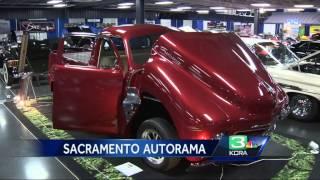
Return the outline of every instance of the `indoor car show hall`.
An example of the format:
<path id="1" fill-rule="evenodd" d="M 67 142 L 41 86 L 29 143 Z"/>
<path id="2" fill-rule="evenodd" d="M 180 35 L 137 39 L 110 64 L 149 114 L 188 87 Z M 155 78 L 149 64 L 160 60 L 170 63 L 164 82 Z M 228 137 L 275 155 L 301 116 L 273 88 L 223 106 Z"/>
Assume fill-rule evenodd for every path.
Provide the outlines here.
<path id="1" fill-rule="evenodd" d="M 273 0 L 225 0 L 198 1 L 182 0 L 46 0 L 2 0 L 0 7 L 0 179 L 180 179 L 320 179 L 320 157 L 319 153 L 320 129 L 320 2 L 305 0 L 298 3 L 287 0 L 280 2 Z M 216 143 L 210 154 L 202 156 L 157 154 L 147 155 L 118 154 L 110 155 L 95 153 L 87 149 L 93 144 L 107 145 L 126 142 L 140 145 L 148 142 L 156 143 L 184 145 L 184 139 L 193 143 Z M 246 139 L 242 148 L 233 147 L 232 137 Z M 77 148 L 67 149 L 66 143 L 78 144 Z M 80 153 L 68 155 L 66 150 Z"/>

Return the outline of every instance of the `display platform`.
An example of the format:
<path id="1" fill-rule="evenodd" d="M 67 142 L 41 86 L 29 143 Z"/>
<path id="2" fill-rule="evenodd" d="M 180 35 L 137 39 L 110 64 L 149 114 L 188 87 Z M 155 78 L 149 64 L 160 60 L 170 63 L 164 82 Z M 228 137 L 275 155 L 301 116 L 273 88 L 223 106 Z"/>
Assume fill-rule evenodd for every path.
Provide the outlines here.
<path id="1" fill-rule="evenodd" d="M 209 165 L 201 167 L 192 167 L 180 172 L 168 174 L 157 172 L 145 165 L 140 158 L 85 158 L 81 157 L 71 158 L 59 158 L 77 177 L 99 179 L 113 178 L 120 179 L 143 179 L 153 177 L 161 179 L 218 179 L 222 177 L 224 179 L 284 179 L 292 178 L 301 179 L 316 179 L 319 175 L 320 170 L 319 163 L 320 157 L 316 155 L 308 154 L 309 150 L 307 147 L 309 140 L 302 137 L 293 136 L 294 128 L 291 124 L 286 125 L 287 122 L 280 122 L 277 130 L 272 136 L 271 140 L 267 145 L 261 157 L 266 160 L 250 165 L 235 166 L 229 165 Z M 6 107 L 12 111 L 24 125 L 40 139 L 81 139 L 110 138 L 105 135 L 92 134 L 73 131 L 68 131 L 53 129 L 51 121 L 51 114 L 52 100 L 51 96 L 38 97 L 38 101 L 32 100 L 26 102 L 24 107 L 18 109 L 15 103 L 12 101 L 4 103 Z M 126 177 L 113 167 L 127 162 L 131 162 L 142 169 L 144 171 L 131 177 Z M 289 130 L 285 130 L 291 127 L 291 135 Z"/>

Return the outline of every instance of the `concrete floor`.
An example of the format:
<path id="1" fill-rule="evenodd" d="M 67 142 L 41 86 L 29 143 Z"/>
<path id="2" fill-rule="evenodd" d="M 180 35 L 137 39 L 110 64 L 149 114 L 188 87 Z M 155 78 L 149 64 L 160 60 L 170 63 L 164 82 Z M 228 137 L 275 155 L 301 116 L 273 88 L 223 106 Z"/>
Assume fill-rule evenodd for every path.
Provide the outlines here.
<path id="1" fill-rule="evenodd" d="M 9 112 L 4 105 L 1 104 L 0 107 L 0 179 L 76 179 L 68 169 L 55 158 L 24 157 L 20 157 L 28 154 L 32 154 L 33 149 L 32 145 L 25 141 L 26 140 L 35 139 L 31 132 L 30 132 L 16 119 L 14 115 Z"/>
<path id="2" fill-rule="evenodd" d="M 281 132 L 279 133 L 289 135 L 291 136 L 301 138 L 307 141 L 311 141 L 312 140 L 316 142 L 320 145 L 320 119 L 319 117 L 316 121 L 310 122 L 302 122 L 291 119 L 287 119 L 282 121 L 279 121 L 277 124 L 277 128 L 276 132 Z"/>
<path id="3" fill-rule="evenodd" d="M 76 179 L 73 173 L 61 163 L 58 159 L 54 158 L 22 157 L 32 154 L 32 145 L 28 144 L 25 140 L 32 139 L 36 139 L 29 130 L 21 124 L 19 120 L 1 103 L 5 102 L 8 98 L 12 98 L 17 91 L 14 86 L 10 89 L 5 88 L 0 81 L 0 169 L 0 179 Z M 204 179 L 209 178 L 218 178 L 220 174 L 220 168 L 210 166 L 201 168 L 197 168 L 191 169 L 183 175 L 172 175 L 168 176 L 159 172 L 155 172 L 151 169 L 143 164 L 139 158 L 131 159 L 109 159 L 115 165 L 130 161 L 143 168 L 145 171 L 134 176 L 134 178 L 141 179 L 148 177 L 154 177 L 168 179 L 174 178 L 175 179 L 200 178 Z M 278 123 L 277 132 L 284 135 L 297 138 L 307 143 L 312 140 L 320 144 L 320 120 L 314 122 L 304 123 L 293 120 L 287 119 Z M 241 178 L 259 177 L 268 179 L 277 172 L 276 167 L 284 166 L 287 162 L 269 161 L 260 164 L 256 166 L 236 168 L 225 168 L 225 174 L 224 178 L 228 179 Z M 274 144 L 268 144 L 264 152 L 265 156 L 288 155 L 288 151 L 282 147 L 273 143 Z M 50 94 L 49 93 L 47 84 L 35 88 L 36 92 L 38 96 Z M 102 138 L 101 136 L 89 135 L 84 133 L 74 132 L 74 136 L 80 138 Z M 311 178 L 320 177 L 319 171 L 313 171 Z M 320 157 L 317 156 L 318 163 L 316 165 L 316 169 L 320 169 L 319 165 Z M 262 176 L 268 174 L 268 176 Z"/>
<path id="4" fill-rule="evenodd" d="M 31 132 L 2 104 L 8 97 L 12 97 L 16 90 L 11 90 L 4 87 L 2 81 L 0 83 L 0 179 L 77 179 L 70 170 L 63 165 L 58 159 L 54 158 L 32 157 L 26 157 L 31 155 L 34 150 L 32 144 L 27 141 L 28 140 L 36 139 Z M 39 88 L 36 92 L 43 93 L 42 88 Z"/>

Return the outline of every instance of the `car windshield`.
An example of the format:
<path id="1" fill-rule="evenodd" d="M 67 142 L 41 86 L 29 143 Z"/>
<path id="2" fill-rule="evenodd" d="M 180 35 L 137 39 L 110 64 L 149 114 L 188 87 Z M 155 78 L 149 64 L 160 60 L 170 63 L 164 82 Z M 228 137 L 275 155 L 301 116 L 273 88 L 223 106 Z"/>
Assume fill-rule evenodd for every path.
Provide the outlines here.
<path id="1" fill-rule="evenodd" d="M 68 32 L 85 32 L 92 33 L 91 29 L 88 27 L 79 26 L 75 27 L 68 27 L 66 28 Z"/>
<path id="2" fill-rule="evenodd" d="M 256 55 L 260 58 L 265 65 L 269 66 L 281 64 L 289 64 L 297 62 L 299 59 L 297 56 L 284 45 L 280 43 L 276 42 L 262 42 L 254 45 L 254 51 Z"/>
<path id="3" fill-rule="evenodd" d="M 95 39 L 95 37 L 78 36 L 71 36 L 67 37 L 65 41 L 66 41 L 65 44 L 66 45 L 70 47 L 77 48 L 91 48 Z"/>

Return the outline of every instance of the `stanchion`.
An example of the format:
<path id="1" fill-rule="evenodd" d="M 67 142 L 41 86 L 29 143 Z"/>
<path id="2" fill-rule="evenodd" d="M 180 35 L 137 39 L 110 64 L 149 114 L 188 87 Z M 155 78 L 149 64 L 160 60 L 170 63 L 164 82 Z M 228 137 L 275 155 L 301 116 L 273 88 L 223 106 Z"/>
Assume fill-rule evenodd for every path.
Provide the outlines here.
<path id="1" fill-rule="evenodd" d="M 21 108 L 26 105 L 27 100 L 31 99 L 29 98 L 35 98 L 33 99 L 37 100 L 37 97 L 35 92 L 34 87 L 32 83 L 32 73 L 30 72 L 28 73 L 24 73 L 21 78 L 20 81 L 20 88 L 18 92 L 18 94 L 15 98 L 15 102 L 18 108 Z M 30 92 L 31 90 L 31 94 Z"/>
<path id="2" fill-rule="evenodd" d="M 20 53 L 18 69 L 19 77 L 20 77 L 20 81 L 19 83 L 20 87 L 18 91 L 18 94 L 15 96 L 14 101 L 19 109 L 26 105 L 27 99 L 28 101 L 30 97 L 29 94 L 30 88 L 32 91 L 33 97 L 36 101 L 36 96 L 32 82 L 32 72 L 25 72 L 26 60 L 28 45 L 28 43 L 29 37 L 27 32 L 24 32 L 22 37 Z"/>

